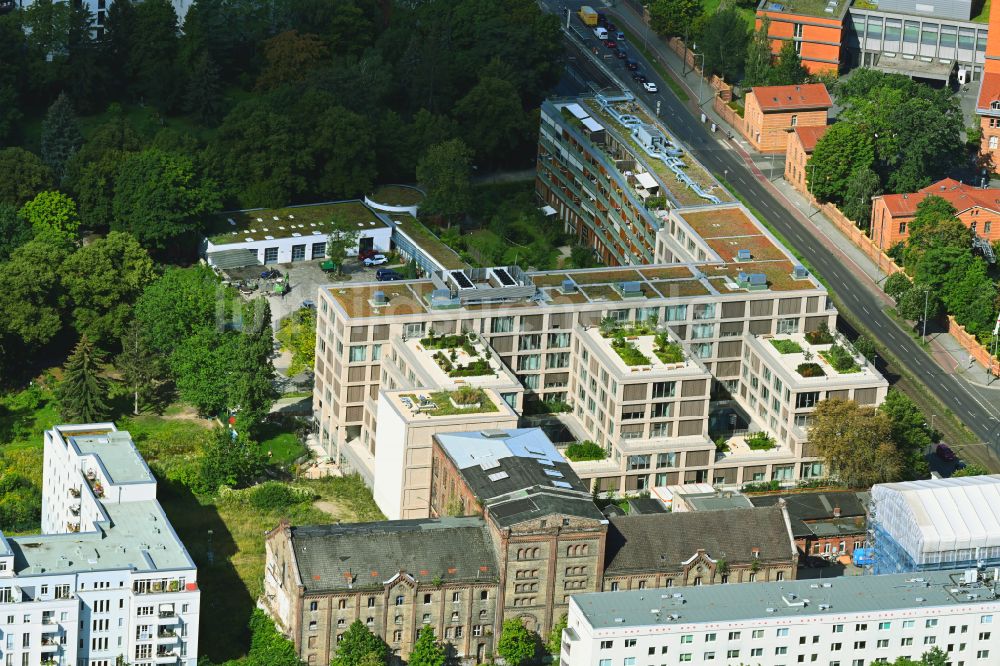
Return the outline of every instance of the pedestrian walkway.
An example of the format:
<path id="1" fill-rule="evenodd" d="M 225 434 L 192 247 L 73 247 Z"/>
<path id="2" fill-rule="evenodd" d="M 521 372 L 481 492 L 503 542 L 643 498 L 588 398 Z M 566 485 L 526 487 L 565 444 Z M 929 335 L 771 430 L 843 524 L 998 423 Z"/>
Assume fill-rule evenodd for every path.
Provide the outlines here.
<path id="1" fill-rule="evenodd" d="M 886 274 L 838 230 L 829 219 L 783 179 L 784 161 L 779 156 L 771 167 L 771 157 L 755 152 L 741 135 L 734 130 L 735 138 L 725 143 L 739 152 L 751 173 L 764 183 L 786 203 L 785 208 L 796 213 L 809 229 L 815 229 L 818 239 L 846 264 L 888 308 L 893 303 L 880 288 Z M 945 373 L 955 375 L 981 388 L 1000 389 L 1000 380 L 994 380 L 988 369 L 975 362 L 950 334 L 940 332 L 928 336 L 928 353 Z M 690 94 L 689 108 L 705 114 L 708 120 L 722 128 L 729 127 L 712 108 L 712 95 L 697 101 L 698 91 L 711 91 L 710 87 L 697 71 L 688 71 L 682 59 L 658 38 L 651 38 L 647 45 L 661 64 L 673 73 Z M 640 16 L 625 2 L 608 11 L 617 23 L 623 24 L 635 34 L 640 34 L 645 28 Z"/>

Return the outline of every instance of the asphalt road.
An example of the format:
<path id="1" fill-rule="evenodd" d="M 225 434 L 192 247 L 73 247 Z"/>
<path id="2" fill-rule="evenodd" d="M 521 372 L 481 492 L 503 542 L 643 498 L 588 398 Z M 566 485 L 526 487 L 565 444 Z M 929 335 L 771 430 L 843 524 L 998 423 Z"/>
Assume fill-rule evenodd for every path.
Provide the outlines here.
<path id="1" fill-rule="evenodd" d="M 648 79 L 656 82 L 661 92 L 654 94 L 645 93 L 631 78 L 619 59 L 604 59 L 621 86 L 629 90 L 652 110 L 660 100 L 660 119 L 676 137 L 681 140 L 701 163 L 718 177 L 724 178 L 734 190 L 766 217 L 767 221 L 822 275 L 840 301 L 841 308 L 866 325 L 877 339 L 948 408 L 996 453 L 1000 456 L 1000 393 L 968 384 L 944 372 L 911 337 L 886 315 L 880 302 L 859 279 L 814 237 L 815 230 L 805 227 L 752 172 L 739 153 L 726 141 L 722 130 L 714 134 L 674 94 L 652 67 L 635 48 L 629 48 L 630 57 L 640 62 Z M 572 65 L 579 71 L 596 77 L 600 71 L 582 55 Z M 620 24 L 634 34 L 641 34 L 641 23 L 631 22 L 626 9 L 622 7 Z M 566 3 L 552 1 L 541 4 L 550 11 L 557 13 Z M 573 25 L 582 30 L 587 30 L 574 14 L 572 18 Z M 599 53 L 602 57 L 609 51 L 600 45 Z M 568 3 L 574 10 L 580 3 Z"/>

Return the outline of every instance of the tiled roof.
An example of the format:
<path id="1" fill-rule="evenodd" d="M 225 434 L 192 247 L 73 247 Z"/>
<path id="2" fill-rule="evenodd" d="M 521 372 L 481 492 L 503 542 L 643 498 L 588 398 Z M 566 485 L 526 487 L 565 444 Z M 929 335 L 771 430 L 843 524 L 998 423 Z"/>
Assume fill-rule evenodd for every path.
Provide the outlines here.
<path id="1" fill-rule="evenodd" d="M 977 110 L 987 111 L 991 110 L 991 104 L 995 101 L 1000 101 L 1000 72 L 986 72 L 981 81 L 979 94 L 976 106 Z"/>
<path id="2" fill-rule="evenodd" d="M 834 104 L 824 84 L 803 84 L 801 85 L 775 86 L 754 86 L 752 90 L 760 107 L 764 112 L 783 111 L 802 109 L 811 109 L 830 108 Z"/>
<path id="3" fill-rule="evenodd" d="M 467 518 L 421 519 L 365 523 L 291 527 L 291 538 L 300 577 L 307 592 L 383 587 L 383 583 L 403 571 L 416 579 L 429 581 L 438 578 L 445 582 L 462 581 L 495 581 L 498 576 L 498 567 L 484 521 L 477 517 Z"/>
<path id="4" fill-rule="evenodd" d="M 701 549 L 712 559 L 725 558 L 729 564 L 752 562 L 754 549 L 759 548 L 759 560 L 791 560 L 795 550 L 783 513 L 779 508 L 762 508 L 715 511 L 680 512 L 664 514 L 618 516 L 610 517 L 605 564 L 605 575 L 612 575 L 639 572 L 672 571 L 681 569 L 683 563 Z"/>
<path id="5" fill-rule="evenodd" d="M 828 126 L 801 126 L 795 128 L 795 132 L 803 146 L 803 148 L 807 153 L 811 153 L 814 149 L 819 139 L 826 133 Z"/>
<path id="6" fill-rule="evenodd" d="M 1000 212 L 1000 191 L 992 189 L 983 189 L 967 185 L 950 178 L 946 178 L 920 190 L 916 193 L 883 195 L 882 199 L 890 213 L 895 217 L 909 217 L 915 215 L 918 206 L 927 196 L 934 195 L 943 198 L 953 205 L 958 213 L 978 206 L 996 212 Z"/>
<path id="7" fill-rule="evenodd" d="M 866 511 L 861 494 L 853 492 L 801 492 L 797 493 L 755 496 L 748 497 L 756 507 L 766 507 L 773 506 L 781 499 L 785 499 L 793 533 L 797 538 L 813 535 L 815 531 L 809 527 L 809 522 L 833 519 L 835 510 L 839 508 L 839 515 L 852 526 L 854 517 L 865 517 Z"/>

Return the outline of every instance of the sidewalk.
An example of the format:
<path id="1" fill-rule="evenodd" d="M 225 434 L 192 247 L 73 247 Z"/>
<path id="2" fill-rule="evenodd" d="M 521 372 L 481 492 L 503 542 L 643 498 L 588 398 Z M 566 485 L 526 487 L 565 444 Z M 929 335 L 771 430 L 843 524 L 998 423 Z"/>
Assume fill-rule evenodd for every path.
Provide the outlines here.
<path id="1" fill-rule="evenodd" d="M 769 178 L 772 158 L 753 151 L 743 137 L 734 130 L 735 139 L 727 142 L 735 147 L 753 175 L 772 189 L 788 210 L 798 213 L 801 220 L 819 232 L 816 237 L 851 264 L 849 268 L 869 286 L 869 291 L 874 294 L 888 307 L 894 305 L 880 286 L 886 275 L 852 243 L 844 237 L 831 222 L 783 179 L 784 163 L 782 158 L 774 158 L 773 178 Z M 928 336 L 928 352 L 937 365 L 946 373 L 962 377 L 965 381 L 983 388 L 1000 389 L 1000 380 L 990 383 L 991 377 L 988 369 L 970 359 L 968 354 L 951 335 L 941 332 Z M 711 86 L 694 71 L 683 72 L 687 68 L 682 59 L 650 32 L 651 39 L 646 43 L 662 65 L 668 69 L 690 94 L 691 100 L 685 104 L 694 112 L 697 108 L 721 128 L 729 127 L 712 108 Z M 636 35 L 645 29 L 641 19 L 629 4 L 624 3 L 606 11 L 618 21 L 625 25 Z M 702 100 L 696 101 L 700 88 Z"/>

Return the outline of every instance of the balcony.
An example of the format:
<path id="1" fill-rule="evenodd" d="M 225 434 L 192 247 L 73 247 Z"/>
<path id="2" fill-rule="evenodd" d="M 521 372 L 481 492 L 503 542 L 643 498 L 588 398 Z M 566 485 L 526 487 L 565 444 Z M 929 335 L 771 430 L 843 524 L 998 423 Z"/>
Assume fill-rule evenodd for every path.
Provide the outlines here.
<path id="1" fill-rule="evenodd" d="M 69 487 L 68 489 L 69 495 L 73 498 L 79 498 L 81 493 L 80 489 L 76 487 Z"/>
<path id="2" fill-rule="evenodd" d="M 80 525 L 79 521 L 75 522 L 67 522 L 67 530 L 70 532 L 75 533 L 80 531 Z"/>
<path id="3" fill-rule="evenodd" d="M 176 612 L 173 610 L 160 610 L 157 616 L 157 623 L 163 625 L 170 624 L 178 620 Z"/>
<path id="4" fill-rule="evenodd" d="M 47 636 L 43 636 L 41 642 L 41 650 L 43 653 L 54 652 L 60 649 L 62 642 L 57 638 Z"/>
<path id="5" fill-rule="evenodd" d="M 158 664 L 174 664 L 178 663 L 179 655 L 179 651 L 175 649 L 171 649 L 169 650 L 157 651 L 155 655 L 155 662 Z"/>
<path id="6" fill-rule="evenodd" d="M 172 644 L 176 642 L 178 638 L 178 635 L 176 631 L 172 629 L 167 629 L 161 628 L 156 635 L 158 642 L 165 644 Z"/>

